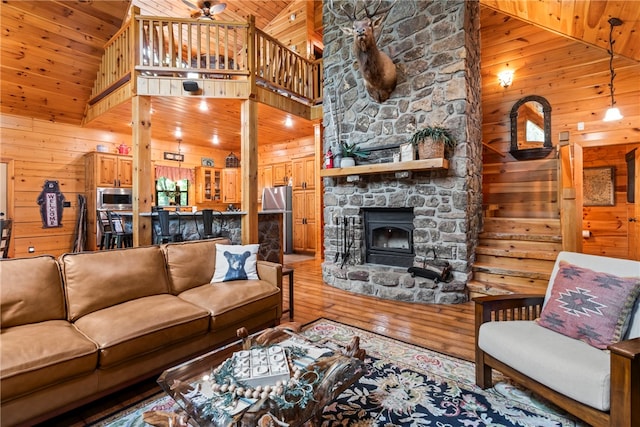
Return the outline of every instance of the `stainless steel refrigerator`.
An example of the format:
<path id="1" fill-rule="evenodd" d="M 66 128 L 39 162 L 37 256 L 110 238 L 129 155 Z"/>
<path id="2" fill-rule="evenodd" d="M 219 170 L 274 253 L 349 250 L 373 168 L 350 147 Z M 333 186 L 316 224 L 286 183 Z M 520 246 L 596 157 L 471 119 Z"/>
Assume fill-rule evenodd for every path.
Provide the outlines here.
<path id="1" fill-rule="evenodd" d="M 292 253 L 293 246 L 292 235 L 293 228 L 292 211 L 292 187 L 288 186 L 277 186 L 279 187 L 265 188 L 263 189 L 262 200 L 262 212 L 281 212 L 283 215 L 283 252 L 287 254 Z"/>

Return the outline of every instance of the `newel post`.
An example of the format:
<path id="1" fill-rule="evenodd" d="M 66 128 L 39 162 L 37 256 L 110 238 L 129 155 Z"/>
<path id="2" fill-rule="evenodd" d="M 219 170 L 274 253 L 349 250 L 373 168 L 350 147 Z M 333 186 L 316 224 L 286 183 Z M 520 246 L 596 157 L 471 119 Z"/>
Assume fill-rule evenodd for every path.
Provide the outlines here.
<path id="1" fill-rule="evenodd" d="M 569 132 L 561 132 L 558 145 L 559 159 L 559 169 L 561 212 L 561 230 L 563 250 L 575 252 L 582 252 L 582 217 L 581 213 L 582 203 L 582 150 L 580 146 L 570 144 L 569 139 Z"/>

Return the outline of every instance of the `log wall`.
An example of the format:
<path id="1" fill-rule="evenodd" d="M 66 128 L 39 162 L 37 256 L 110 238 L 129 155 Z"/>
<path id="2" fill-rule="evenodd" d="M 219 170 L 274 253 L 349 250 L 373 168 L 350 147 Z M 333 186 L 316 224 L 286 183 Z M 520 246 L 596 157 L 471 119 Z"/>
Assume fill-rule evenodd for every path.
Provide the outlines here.
<path id="1" fill-rule="evenodd" d="M 584 252 L 625 257 L 628 250 L 626 233 L 627 207 L 621 195 L 626 189 L 624 154 L 640 142 L 640 88 L 637 77 L 640 73 L 640 63 L 617 55 L 614 60 L 616 103 L 625 118 L 619 121 L 606 123 L 601 120 L 610 104 L 609 89 L 609 58 L 606 50 L 583 44 L 560 36 L 486 8 L 481 10 L 483 142 L 485 146 L 483 157 L 483 201 L 492 216 L 521 218 L 526 217 L 558 219 L 561 207 L 558 198 L 557 161 L 555 152 L 543 160 L 517 161 L 509 154 L 510 142 L 510 109 L 520 98 L 530 95 L 538 95 L 547 99 L 551 106 L 551 134 L 553 146 L 557 146 L 560 132 L 570 132 L 570 143 L 584 147 L 585 167 L 610 165 L 616 167 L 616 206 L 604 213 L 604 209 L 584 208 L 584 225 L 576 221 L 575 227 L 588 227 L 596 237 L 585 241 Z M 506 69 L 515 71 L 512 86 L 503 89 L 498 83 L 497 74 Z"/>

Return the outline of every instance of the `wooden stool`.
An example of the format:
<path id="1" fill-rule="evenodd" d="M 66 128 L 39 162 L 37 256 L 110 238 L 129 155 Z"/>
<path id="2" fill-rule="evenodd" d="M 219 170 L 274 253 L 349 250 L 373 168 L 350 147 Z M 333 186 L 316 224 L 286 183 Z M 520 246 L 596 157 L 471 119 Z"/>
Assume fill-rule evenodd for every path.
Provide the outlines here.
<path id="1" fill-rule="evenodd" d="M 294 278 L 293 274 L 294 270 L 290 267 L 282 266 L 282 276 L 288 276 L 289 294 L 289 309 L 283 311 L 283 313 L 289 312 L 289 317 L 292 321 L 294 314 L 294 285 L 293 287 Z"/>

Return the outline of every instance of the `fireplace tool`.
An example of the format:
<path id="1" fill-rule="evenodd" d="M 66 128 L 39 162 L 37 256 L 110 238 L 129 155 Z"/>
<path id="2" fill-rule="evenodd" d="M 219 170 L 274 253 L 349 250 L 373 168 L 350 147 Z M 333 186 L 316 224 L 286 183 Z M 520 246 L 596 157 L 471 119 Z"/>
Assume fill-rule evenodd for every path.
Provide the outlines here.
<path id="1" fill-rule="evenodd" d="M 355 239 L 355 217 L 336 217 L 337 235 L 337 250 L 334 261 L 336 263 L 341 259 L 341 268 L 343 268 L 349 258 Z"/>

